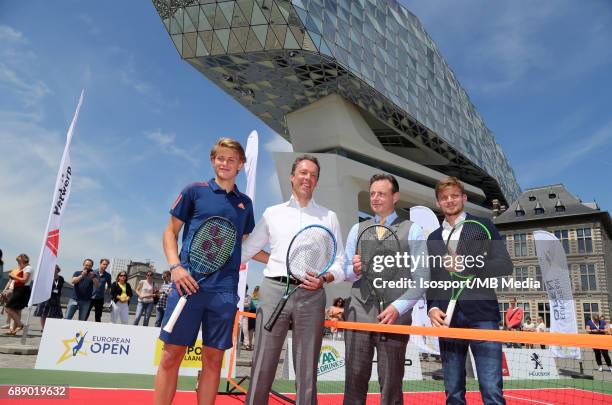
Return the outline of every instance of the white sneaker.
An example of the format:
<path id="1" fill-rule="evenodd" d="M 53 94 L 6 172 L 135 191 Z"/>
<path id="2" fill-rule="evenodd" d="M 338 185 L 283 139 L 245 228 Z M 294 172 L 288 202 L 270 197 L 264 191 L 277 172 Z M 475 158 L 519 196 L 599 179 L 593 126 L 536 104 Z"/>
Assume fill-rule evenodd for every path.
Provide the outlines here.
<path id="1" fill-rule="evenodd" d="M 599 372 L 603 371 L 603 366 L 599 366 L 598 371 L 601 371 Z"/>
<path id="2" fill-rule="evenodd" d="M 610 366 L 608 367 L 610 372 L 612 372 L 612 367 Z"/>

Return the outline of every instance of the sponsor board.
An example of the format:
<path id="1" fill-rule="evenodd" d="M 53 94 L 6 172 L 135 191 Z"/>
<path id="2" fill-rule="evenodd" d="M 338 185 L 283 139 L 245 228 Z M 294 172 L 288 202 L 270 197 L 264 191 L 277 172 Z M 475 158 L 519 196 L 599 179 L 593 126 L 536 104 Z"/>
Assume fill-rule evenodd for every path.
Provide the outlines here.
<path id="1" fill-rule="evenodd" d="M 502 355 L 502 373 L 504 378 L 509 380 L 518 379 L 523 380 L 530 379 L 558 379 L 559 377 L 554 357 L 550 350 L 542 349 L 512 348 L 503 348 Z M 470 356 L 476 379 L 477 377 L 477 372 L 474 358 L 470 349 Z"/>
<path id="2" fill-rule="evenodd" d="M 163 342 L 158 339 L 160 328 L 56 319 L 47 319 L 40 345 L 35 368 L 42 369 L 116 373 L 155 374 L 161 360 L 163 349 Z M 187 348 L 179 371 L 179 375 L 196 376 L 201 367 L 202 341 L 200 335 L 194 345 Z M 221 375 L 226 377 L 229 361 L 229 349 L 223 359 Z"/>
<path id="3" fill-rule="evenodd" d="M 322 344 L 317 367 L 317 377 L 319 381 L 343 381 L 345 378 L 345 341 L 324 339 Z M 404 380 L 423 380 L 419 354 L 419 350 L 414 344 L 408 344 L 404 361 L 405 363 Z M 289 379 L 295 379 L 295 373 L 292 353 L 293 347 L 292 339 L 288 337 L 288 341 L 286 362 L 288 363 Z M 376 366 L 377 356 L 375 351 L 373 362 L 372 373 L 369 381 L 378 381 L 377 364 Z"/>

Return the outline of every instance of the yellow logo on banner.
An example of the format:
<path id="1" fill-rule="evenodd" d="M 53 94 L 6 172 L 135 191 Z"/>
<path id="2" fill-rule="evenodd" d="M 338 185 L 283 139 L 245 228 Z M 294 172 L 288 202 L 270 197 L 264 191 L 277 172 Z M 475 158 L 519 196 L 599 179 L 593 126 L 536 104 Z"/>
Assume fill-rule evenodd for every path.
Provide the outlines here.
<path id="1" fill-rule="evenodd" d="M 57 361 L 56 364 L 59 364 L 72 357 L 76 357 L 78 355 L 87 355 L 84 345 L 86 341 L 85 339 L 87 332 L 83 333 L 81 330 L 74 335 L 76 336 L 69 339 L 62 340 L 62 343 L 65 349 L 63 353 Z"/>
<path id="2" fill-rule="evenodd" d="M 196 368 L 200 369 L 202 366 L 202 345 L 203 343 L 201 339 L 197 339 L 197 340 L 193 346 L 188 346 L 182 361 L 180 367 L 187 368 Z M 158 338 L 156 341 L 156 347 L 154 359 L 154 365 L 158 366 L 160 364 L 162 352 L 163 352 L 164 342 Z M 223 356 L 222 364 L 222 368 L 226 367 L 225 366 L 225 356 Z"/>

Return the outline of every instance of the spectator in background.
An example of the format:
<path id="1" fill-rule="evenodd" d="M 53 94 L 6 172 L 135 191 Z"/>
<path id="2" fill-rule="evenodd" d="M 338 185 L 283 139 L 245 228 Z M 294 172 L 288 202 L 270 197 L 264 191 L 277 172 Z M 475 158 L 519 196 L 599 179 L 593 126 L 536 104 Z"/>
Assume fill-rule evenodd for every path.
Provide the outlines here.
<path id="1" fill-rule="evenodd" d="M 516 298 L 512 298 L 510 305 L 505 317 L 506 321 L 506 325 L 509 330 L 513 330 L 517 331 L 521 330 L 524 312 L 522 308 L 518 307 Z"/>
<path id="2" fill-rule="evenodd" d="M 605 320 L 601 320 L 600 315 L 596 314 L 593 314 L 590 320 L 586 321 L 586 329 L 589 334 L 597 334 L 601 335 L 606 333 L 607 326 Z M 608 350 L 602 349 L 598 349 L 594 348 L 595 359 L 598 366 L 598 371 L 603 371 L 603 368 L 601 359 L 602 355 L 605 361 L 609 371 L 612 371 L 612 363 L 609 355 Z"/>
<path id="3" fill-rule="evenodd" d="M 256 313 L 259 303 L 259 291 L 260 287 L 258 284 L 254 289 L 251 298 L 250 308 L 249 308 L 248 312 L 252 313 Z M 256 318 L 248 318 L 248 330 L 250 334 L 251 340 L 250 338 L 251 344 L 250 350 L 253 350 L 254 344 L 255 333 L 256 325 Z"/>
<path id="4" fill-rule="evenodd" d="M 538 332 L 546 332 L 546 325 L 543 318 L 544 317 L 538 316 L 536 324 L 536 328 L 535 331 Z M 545 345 L 540 345 L 541 349 L 545 349 Z"/>
<path id="5" fill-rule="evenodd" d="M 160 328 L 164 316 L 167 305 L 167 301 L 168 295 L 172 286 L 171 275 L 171 271 L 164 271 L 162 274 L 163 283 L 157 291 L 156 296 L 158 297 L 158 301 L 156 307 L 156 319 L 155 326 Z"/>
<path id="6" fill-rule="evenodd" d="M 538 316 L 537 320 L 536 331 L 537 332 L 546 332 L 546 325 L 543 318 L 544 317 Z"/>
<path id="7" fill-rule="evenodd" d="M 86 320 L 88 320 L 92 307 L 95 309 L 95 322 L 101 322 L 105 295 L 106 291 L 109 290 L 112 282 L 112 277 L 106 270 L 110 262 L 105 258 L 100 260 L 99 268 L 94 274 L 99 283 L 97 287 L 94 291 L 91 298 L 91 303 L 87 315 Z"/>
<path id="8" fill-rule="evenodd" d="M 52 285 L 51 295 L 48 300 L 38 305 L 34 315 L 40 317 L 41 330 L 44 330 L 46 319 L 51 318 L 62 319 L 63 317 L 60 300 L 64 283 L 65 282 L 63 277 L 59 275 L 61 268 L 56 264 L 54 278 Z"/>
<path id="9" fill-rule="evenodd" d="M 251 318 L 246 317 L 242 317 L 241 322 L 241 327 L 243 339 L 243 343 L 241 348 L 245 350 L 252 350 L 252 343 L 253 333 L 249 329 L 249 319 Z M 251 303 L 252 297 L 248 293 L 248 285 L 246 285 L 245 296 L 243 302 L 243 312 L 250 312 L 251 307 Z"/>
<path id="10" fill-rule="evenodd" d="M 93 259 L 85 259 L 83 263 L 83 270 L 74 272 L 72 279 L 72 283 L 74 287 L 72 297 L 69 301 L 67 306 L 65 319 L 72 319 L 78 307 L 79 315 L 79 320 L 86 321 L 90 305 L 91 305 L 91 298 L 94 291 L 98 286 L 99 283 L 93 271 Z"/>
<path id="11" fill-rule="evenodd" d="M 3 253 L 1 249 L 0 250 L 0 274 L 4 273 L 3 272 L 3 267 L 4 263 L 2 257 L 3 257 Z"/>
<path id="12" fill-rule="evenodd" d="M 128 324 L 129 316 L 129 301 L 133 294 L 130 284 L 127 281 L 127 272 L 120 272 L 117 276 L 115 281 L 111 286 L 111 323 L 118 323 L 119 320 L 123 324 Z"/>
<path id="13" fill-rule="evenodd" d="M 146 274 L 146 278 L 138 283 L 136 288 L 136 292 L 138 296 L 138 303 L 134 323 L 134 325 L 138 325 L 143 313 L 144 315 L 143 326 L 148 326 L 149 321 L 154 305 L 154 293 L 153 272 L 149 271 Z"/>
<path id="14" fill-rule="evenodd" d="M 326 312 L 326 317 L 328 320 L 339 321 L 344 321 L 344 298 L 339 297 L 334 300 L 332 306 L 329 307 Z M 334 327 L 331 327 L 330 330 L 334 336 L 338 335 L 338 329 Z M 341 337 L 341 335 L 338 336 Z"/>
<path id="15" fill-rule="evenodd" d="M 522 325 L 522 330 L 526 332 L 535 332 L 536 328 L 536 325 L 532 320 L 530 316 L 526 316 L 526 322 Z M 526 344 L 527 349 L 528 348 L 534 348 L 533 344 Z"/>
<path id="16" fill-rule="evenodd" d="M 10 327 L 7 334 L 14 335 L 18 332 L 23 329 L 23 325 L 21 321 L 21 310 L 27 306 L 31 292 L 29 284 L 32 271 L 32 268 L 29 264 L 29 257 L 25 254 L 21 254 L 16 257 L 18 268 L 11 271 L 9 277 L 13 283 L 13 292 L 6 304 L 5 308 Z"/>

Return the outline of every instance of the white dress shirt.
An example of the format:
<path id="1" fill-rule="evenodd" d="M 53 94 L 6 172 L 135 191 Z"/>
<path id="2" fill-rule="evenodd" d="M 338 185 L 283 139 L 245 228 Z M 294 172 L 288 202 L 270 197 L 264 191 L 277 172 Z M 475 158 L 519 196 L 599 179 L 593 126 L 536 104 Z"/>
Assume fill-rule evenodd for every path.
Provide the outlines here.
<path id="1" fill-rule="evenodd" d="M 446 219 L 442 223 L 442 238 L 444 242 L 446 242 L 453 227 L 448 223 Z M 456 229 L 451 238 L 451 241 L 458 242 L 460 238 L 463 224 Z M 455 220 L 455 224 L 464 221 L 466 218 L 466 214 L 463 210 Z M 456 247 L 456 242 L 455 245 Z"/>
<path id="2" fill-rule="evenodd" d="M 292 195 L 289 201 L 267 208 L 264 212 L 262 218 L 256 225 L 254 229 L 242 245 L 242 262 L 245 263 L 269 244 L 270 248 L 270 255 L 269 260 L 263 272 L 265 277 L 272 277 L 287 276 L 286 261 L 287 250 L 292 239 L 300 230 L 306 226 L 316 224 L 324 226 L 330 230 L 336 239 L 337 245 L 336 256 L 334 262 L 328 271 L 334 275 L 334 284 L 343 281 L 344 277 L 343 265 L 344 261 L 344 252 L 341 231 L 337 216 L 333 211 L 318 205 L 312 198 L 306 207 L 301 207 L 296 198 Z"/>

